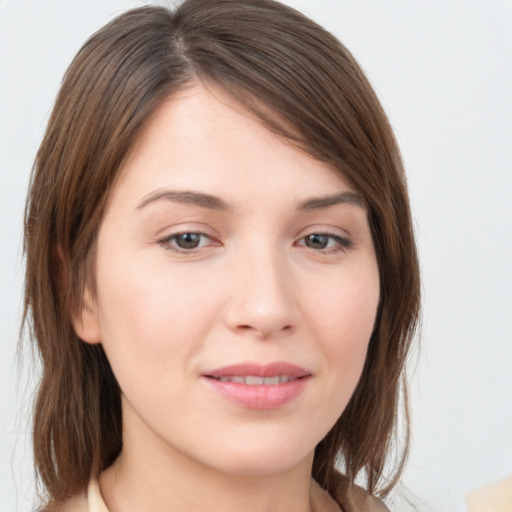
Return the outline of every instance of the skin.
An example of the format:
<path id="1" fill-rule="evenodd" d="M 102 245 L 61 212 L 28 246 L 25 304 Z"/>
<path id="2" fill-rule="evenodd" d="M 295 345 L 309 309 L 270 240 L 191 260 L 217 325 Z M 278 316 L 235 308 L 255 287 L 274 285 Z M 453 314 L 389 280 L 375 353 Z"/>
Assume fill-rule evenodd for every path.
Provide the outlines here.
<path id="1" fill-rule="evenodd" d="M 265 512 L 308 511 L 311 494 L 318 510 L 339 510 L 310 478 L 314 449 L 343 412 L 361 375 L 379 299 L 379 275 L 366 210 L 354 200 L 356 191 L 343 175 L 275 136 L 240 108 L 226 93 L 215 87 L 196 84 L 165 102 L 151 119 L 132 150 L 111 193 L 98 237 L 95 259 L 96 296 L 85 290 L 86 305 L 73 321 L 78 334 L 87 343 L 102 343 L 122 391 L 124 443 L 120 458 L 100 476 L 101 491 L 110 512 L 209 510 Z M 264 363 L 283 360 L 306 368 L 311 374 L 302 393 L 282 406 L 271 410 L 256 410 L 236 404 L 211 389 L 201 376 L 208 370 L 245 361 Z M 226 210 L 158 196 L 165 190 L 215 195 L 228 205 Z M 348 193 L 351 200 L 334 205 L 298 210 L 309 199 Z M 196 233 L 197 248 L 179 248 L 181 233 Z"/>

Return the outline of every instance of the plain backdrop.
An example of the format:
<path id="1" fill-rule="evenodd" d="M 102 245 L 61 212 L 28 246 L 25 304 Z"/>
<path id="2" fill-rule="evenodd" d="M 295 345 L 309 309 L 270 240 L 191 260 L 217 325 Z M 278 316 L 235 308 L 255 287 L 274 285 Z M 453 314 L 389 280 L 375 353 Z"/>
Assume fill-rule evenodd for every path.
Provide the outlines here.
<path id="1" fill-rule="evenodd" d="M 416 351 L 410 371 L 412 393 L 413 435 L 410 460 L 401 485 L 388 500 L 393 511 L 464 512 L 463 494 L 473 487 L 512 474 L 512 2 L 504 0 L 288 0 L 291 4 L 331 30 L 354 54 L 370 78 L 395 129 L 407 169 L 423 274 L 424 309 L 421 348 Z M 85 39 L 112 17 L 126 9 L 144 3 L 125 0 L 0 0 L 0 463 L 0 512 L 29 511 L 33 492 L 29 418 L 31 385 L 35 371 L 25 362 L 19 370 L 15 352 L 22 298 L 23 272 L 21 236 L 23 206 L 30 169 L 64 71 Z"/>

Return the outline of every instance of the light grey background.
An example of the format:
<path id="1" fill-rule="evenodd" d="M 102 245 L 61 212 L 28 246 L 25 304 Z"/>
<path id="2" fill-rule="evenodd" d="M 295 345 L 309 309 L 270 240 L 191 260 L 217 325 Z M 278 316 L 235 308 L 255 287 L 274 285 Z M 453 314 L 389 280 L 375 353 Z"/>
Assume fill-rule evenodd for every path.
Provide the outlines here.
<path id="1" fill-rule="evenodd" d="M 408 497 L 419 511 L 458 512 L 465 510 L 461 495 L 473 487 L 512 474 L 512 149 L 512 2 L 507 0 L 287 0 L 289 4 L 306 13 L 335 33 L 355 55 L 374 85 L 395 128 L 407 168 L 423 272 L 424 316 L 421 346 L 411 370 L 414 429 L 411 456 L 402 486 L 392 495 L 389 503 L 393 511 L 412 510 Z M 21 227 L 24 198 L 30 168 L 64 70 L 82 43 L 95 30 L 121 11 L 144 2 L 123 0 L 0 0 L 0 394 L 0 511 L 30 510 L 32 483 L 28 417 L 32 372 L 25 363 L 23 377 L 18 377 L 15 350 L 22 291 Z"/>

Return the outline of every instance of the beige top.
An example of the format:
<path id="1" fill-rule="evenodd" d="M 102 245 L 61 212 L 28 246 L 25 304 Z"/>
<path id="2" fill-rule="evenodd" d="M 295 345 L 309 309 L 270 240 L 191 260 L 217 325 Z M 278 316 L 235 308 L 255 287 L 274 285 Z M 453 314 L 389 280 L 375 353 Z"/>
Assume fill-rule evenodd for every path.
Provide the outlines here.
<path id="1" fill-rule="evenodd" d="M 343 512 L 389 512 L 389 510 L 383 502 L 377 498 L 369 494 L 362 488 L 354 484 L 351 484 L 345 477 L 338 473 L 340 479 L 339 484 L 339 491 L 334 497 Z"/>
<path id="2" fill-rule="evenodd" d="M 66 502 L 63 506 L 58 508 L 55 512 L 109 512 L 101 495 L 97 480 L 91 480 L 89 483 L 88 488 L 86 493 L 79 495 Z"/>
<path id="3" fill-rule="evenodd" d="M 355 486 L 350 486 L 350 491 L 346 484 L 341 490 L 342 495 L 347 495 L 347 498 L 342 500 L 338 499 L 338 503 L 343 507 L 343 512 L 389 512 L 386 506 L 378 499 L 367 494 L 362 488 Z M 64 512 L 109 512 L 100 492 L 99 486 L 97 480 L 91 480 L 88 487 L 86 495 L 78 496 L 67 503 L 61 511 Z M 318 509 L 317 512 L 322 512 Z"/>
<path id="4" fill-rule="evenodd" d="M 100 492 L 99 486 L 97 480 L 93 480 L 89 483 L 87 495 L 89 507 L 89 512 L 109 512 L 105 504 Z"/>

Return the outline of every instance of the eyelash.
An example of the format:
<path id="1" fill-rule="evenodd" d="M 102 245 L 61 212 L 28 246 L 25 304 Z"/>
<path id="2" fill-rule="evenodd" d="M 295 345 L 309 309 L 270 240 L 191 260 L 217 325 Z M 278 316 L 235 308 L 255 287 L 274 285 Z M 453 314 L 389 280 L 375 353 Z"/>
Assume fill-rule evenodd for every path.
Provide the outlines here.
<path id="1" fill-rule="evenodd" d="M 195 235 L 200 237 L 204 239 L 213 240 L 212 238 L 204 233 L 200 232 L 188 231 L 184 231 L 186 232 L 174 233 L 159 240 L 158 239 L 158 243 L 164 247 L 164 249 L 173 251 L 180 254 L 192 254 L 198 251 L 197 250 L 202 248 L 202 246 L 187 249 L 178 247 L 175 245 L 171 245 L 180 237 L 186 235 Z"/>
<path id="2" fill-rule="evenodd" d="M 334 254 L 348 251 L 352 246 L 352 242 L 350 239 L 337 235 L 329 233 L 319 232 L 315 232 L 301 238 L 299 241 L 304 241 L 314 236 L 321 237 L 325 237 L 336 242 L 336 245 L 333 247 L 321 249 L 315 249 L 311 248 L 314 252 L 318 252 L 324 254 Z M 302 246 L 307 247 L 306 243 L 298 245 Z"/>
<path id="3" fill-rule="evenodd" d="M 311 249 L 313 252 L 323 254 L 335 254 L 348 251 L 353 245 L 350 239 L 335 234 L 320 232 L 314 232 L 299 239 L 297 245 Z M 205 246 L 200 246 L 187 249 L 178 247 L 174 245 L 179 237 L 186 235 L 200 236 L 203 239 L 213 240 L 213 238 L 202 232 L 186 231 L 187 232 L 174 233 L 156 241 L 166 249 L 181 254 L 194 254 Z M 312 236 L 325 237 L 329 240 L 333 240 L 336 242 L 335 246 L 322 249 L 317 249 L 306 246 L 306 240 Z M 219 245 L 218 243 L 213 245 Z"/>

